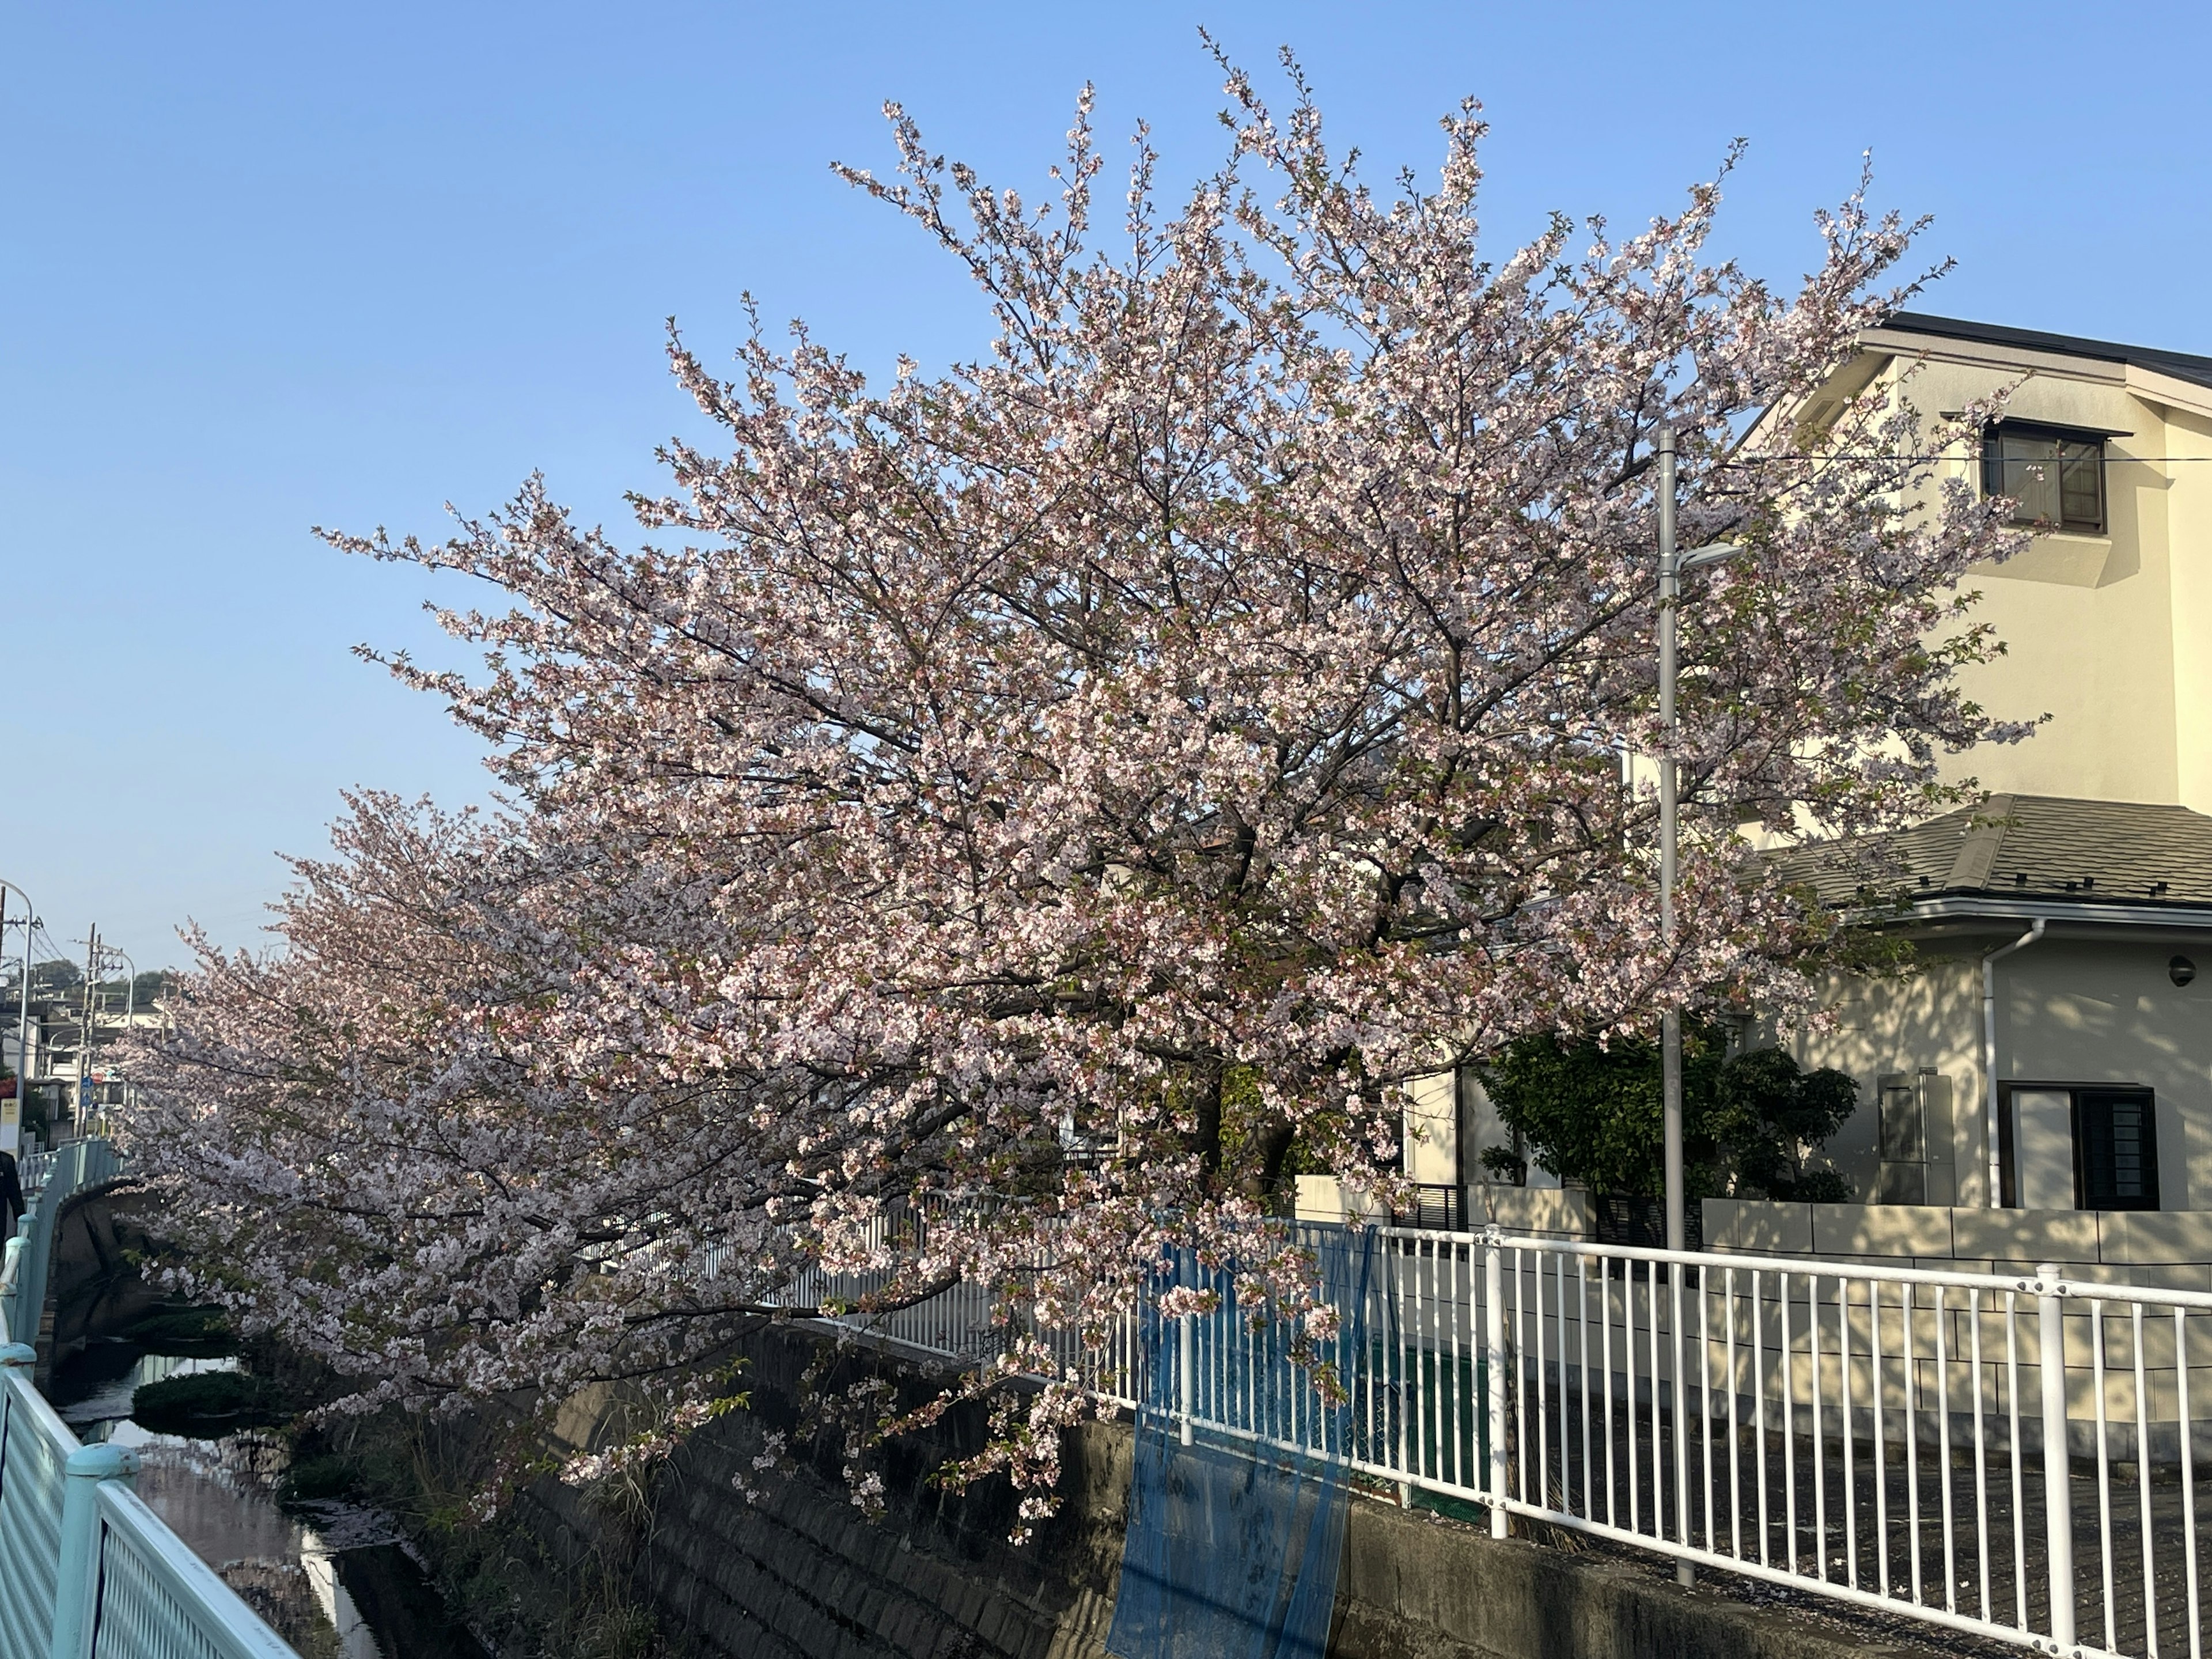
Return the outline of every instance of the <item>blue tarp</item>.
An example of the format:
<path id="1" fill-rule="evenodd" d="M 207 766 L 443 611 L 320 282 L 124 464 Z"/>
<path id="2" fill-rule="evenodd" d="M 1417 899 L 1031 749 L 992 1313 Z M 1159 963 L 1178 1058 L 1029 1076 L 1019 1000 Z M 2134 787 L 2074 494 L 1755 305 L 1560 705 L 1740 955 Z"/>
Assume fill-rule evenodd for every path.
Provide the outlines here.
<path id="1" fill-rule="evenodd" d="M 1316 1389 L 1312 1370 L 1290 1358 L 1291 1333 L 1273 1310 L 1236 1307 L 1233 1268 L 1205 1269 L 1186 1253 L 1163 1270 L 1154 1292 L 1181 1285 L 1216 1290 L 1226 1311 L 1197 1322 L 1207 1334 L 1191 1342 L 1192 1371 L 1185 1394 L 1182 1334 L 1148 1301 L 1142 1328 L 1144 1375 L 1122 1574 L 1107 1650 L 1118 1659 L 1322 1659 L 1326 1651 L 1344 1534 L 1354 1413 L 1351 1402 L 1329 1406 Z M 1311 1235 L 1323 1300 L 1340 1310 L 1340 1329 L 1324 1348 L 1347 1383 L 1362 1369 L 1373 1235 L 1331 1228 Z M 1187 1398 L 1195 1408 L 1188 1445 L 1179 1407 Z"/>

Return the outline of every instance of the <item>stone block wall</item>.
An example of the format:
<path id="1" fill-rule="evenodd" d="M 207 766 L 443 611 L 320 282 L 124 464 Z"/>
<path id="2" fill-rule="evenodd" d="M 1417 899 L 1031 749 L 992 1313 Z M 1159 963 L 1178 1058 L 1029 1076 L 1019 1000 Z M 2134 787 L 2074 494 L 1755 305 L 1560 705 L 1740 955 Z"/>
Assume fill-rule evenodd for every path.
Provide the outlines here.
<path id="1" fill-rule="evenodd" d="M 790 1436 L 811 1389 L 840 1389 L 869 1373 L 889 1379 L 907 1406 L 933 1396 L 940 1377 L 865 1346 L 849 1346 L 817 1376 L 828 1340 L 811 1328 L 769 1328 L 747 1343 L 743 1380 L 750 1405 L 698 1429 L 652 1478 L 642 1514 L 611 1521 L 605 1510 L 548 1480 L 535 1484 L 522 1509 L 555 1559 L 625 1559 L 633 1592 L 689 1656 L 728 1659 L 1102 1659 L 1119 1571 L 1132 1439 L 1125 1425 L 1087 1424 L 1065 1437 L 1060 1509 L 1022 1547 L 1007 1541 L 1017 1518 L 1010 1483 L 994 1476 L 957 1492 L 931 1478 L 946 1462 L 980 1451 L 988 1432 L 981 1407 L 956 1408 L 927 1431 L 891 1446 L 883 1462 L 884 1511 L 872 1519 L 853 1503 L 835 1445 L 814 1448 L 795 1469 L 764 1472 L 754 1467 L 775 1435 Z M 605 1391 L 590 1391 L 563 1406 L 556 1432 L 579 1448 L 621 1437 L 622 1409 Z"/>
<path id="2" fill-rule="evenodd" d="M 1096 1659 L 1111 1619 L 1130 1440 L 1126 1431 L 1096 1425 L 1074 1434 L 1068 1501 L 1036 1542 L 1020 1551 L 980 1530 L 971 1509 L 999 1510 L 913 1485 L 894 1485 L 891 1509 L 876 1521 L 861 1514 L 842 1487 L 809 1468 L 789 1478 L 764 1477 L 750 1467 L 763 1443 L 763 1425 L 749 1413 L 721 1419 L 687 1445 L 657 1485 L 651 1528 L 638 1559 L 637 1586 L 671 1628 L 680 1629 L 700 1653 L 741 1659 Z M 738 1478 L 756 1485 L 760 1497 L 749 1501 L 734 1489 Z"/>
<path id="3" fill-rule="evenodd" d="M 822 1339 L 802 1328 L 765 1332 L 750 1345 L 751 1410 L 726 1414 L 694 1435 L 652 1481 L 646 1508 L 623 1544 L 635 1593 L 654 1611 L 678 1651 L 705 1659 L 1103 1659 L 1118 1580 L 1133 1436 L 1123 1423 L 1088 1424 L 1066 1436 L 1062 1508 L 1024 1547 L 1007 1543 L 1014 1500 L 1002 1477 L 955 1493 L 928 1478 L 944 1460 L 980 1447 L 985 1426 L 978 1412 L 956 1413 L 889 1462 L 884 1514 L 872 1520 L 853 1504 L 830 1455 L 778 1478 L 752 1468 L 768 1435 L 792 1425 Z M 1352 1499 L 1330 1648 L 1331 1659 L 1846 1659 L 1929 1654 L 1936 1648 L 1876 1641 L 1808 1611 L 1761 1609 L 1714 1590 L 1682 1591 L 1657 1561 L 1611 1559 L 1518 1540 L 1492 1540 L 1483 1529 L 1359 1495 Z M 542 1523 L 571 1530 L 605 1525 L 567 1492 L 532 1506 Z M 581 1402 L 567 1424 L 574 1432 L 608 1415 L 603 1402 Z M 932 1380 L 907 1371 L 901 1392 L 918 1401 Z M 849 1366 L 884 1364 L 862 1350 Z"/>

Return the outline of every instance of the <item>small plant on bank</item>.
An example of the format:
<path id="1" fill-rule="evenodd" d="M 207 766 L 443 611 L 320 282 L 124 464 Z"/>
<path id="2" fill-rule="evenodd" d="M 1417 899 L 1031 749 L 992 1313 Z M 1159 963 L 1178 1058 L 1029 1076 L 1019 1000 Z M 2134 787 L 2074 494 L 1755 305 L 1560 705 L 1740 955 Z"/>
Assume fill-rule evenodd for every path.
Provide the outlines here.
<path id="1" fill-rule="evenodd" d="M 289 1504 L 338 1499 L 353 1495 L 361 1489 L 364 1474 L 357 1460 L 342 1455 L 323 1454 L 298 1459 L 288 1469 L 278 1483 L 277 1496 L 280 1504 Z"/>
<path id="2" fill-rule="evenodd" d="M 119 1334 L 149 1354 L 171 1357 L 211 1358 L 234 1356 L 240 1349 L 239 1339 L 222 1310 L 212 1306 L 158 1309 L 143 1316 Z"/>

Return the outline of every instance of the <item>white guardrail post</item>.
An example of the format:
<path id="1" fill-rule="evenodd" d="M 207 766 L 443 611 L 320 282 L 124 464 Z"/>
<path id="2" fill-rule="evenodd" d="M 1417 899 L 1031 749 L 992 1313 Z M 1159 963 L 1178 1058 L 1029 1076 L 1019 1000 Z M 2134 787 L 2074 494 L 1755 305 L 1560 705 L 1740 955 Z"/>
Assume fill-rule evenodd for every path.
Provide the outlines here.
<path id="1" fill-rule="evenodd" d="M 1674 1459 L 1676 1540 L 1686 1550 L 1694 1547 L 1692 1525 L 1691 1466 L 1689 1449 L 1689 1398 L 1687 1388 L 1687 1334 L 1685 1328 L 1682 1291 L 1685 1274 L 1691 1270 L 1679 1259 L 1668 1265 L 1669 1327 L 1668 1347 L 1673 1371 Z M 1695 1584 L 1696 1566 L 1686 1556 L 1678 1555 L 1674 1565 L 1675 1583 L 1686 1586 Z M 1655 1532 L 1664 1533 L 1662 1495 L 1654 1490 Z M 1654 1448 L 1658 1442 L 1658 1378 L 1654 1375 Z M 1711 1401 L 1700 1401 L 1700 1425 Z M 1561 1326 L 1564 1342 L 1565 1316 L 1562 1310 Z M 1710 1492 L 1705 1499 L 1710 1510 Z"/>
<path id="2" fill-rule="evenodd" d="M 1184 1315 L 1178 1321 L 1177 1395 L 1181 1445 L 1188 1446 L 1194 1444 L 1194 1315 Z"/>
<path id="3" fill-rule="evenodd" d="M 1502 1539 L 1508 1535 L 1508 1516 L 1503 1504 L 1507 1485 L 1505 1434 L 1507 1398 L 1503 1252 L 1500 1234 L 1493 1227 L 1484 1237 L 1485 1282 L 1484 1345 L 1488 1490 L 1494 1501 L 1488 1506 L 1492 1536 Z"/>
<path id="4" fill-rule="evenodd" d="M 6 1240 L 4 1249 L 4 1265 L 0 1267 L 0 1340 L 15 1341 L 18 1335 L 17 1311 L 22 1256 L 26 1249 L 26 1241 L 20 1232 Z"/>
<path id="5" fill-rule="evenodd" d="M 98 1487 L 104 1481 L 132 1480 L 138 1468 L 137 1455 L 127 1449 L 103 1443 L 82 1447 L 70 1454 L 65 1462 L 59 1555 L 49 1659 L 90 1659 L 95 1598 L 98 1593 L 100 1530 Z"/>
<path id="6" fill-rule="evenodd" d="M 2045 1480 L 2051 1635 L 2056 1650 L 2069 1653 L 2076 1642 L 2071 1501 L 2060 1267 L 2045 1262 L 2038 1267 L 2038 1354 Z"/>

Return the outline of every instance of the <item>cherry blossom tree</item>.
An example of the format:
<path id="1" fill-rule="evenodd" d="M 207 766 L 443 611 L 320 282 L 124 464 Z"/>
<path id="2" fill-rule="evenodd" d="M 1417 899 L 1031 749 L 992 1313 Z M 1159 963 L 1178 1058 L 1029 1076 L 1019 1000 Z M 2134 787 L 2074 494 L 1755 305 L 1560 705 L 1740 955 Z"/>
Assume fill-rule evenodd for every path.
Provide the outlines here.
<path id="1" fill-rule="evenodd" d="M 1746 854 L 1745 821 L 1850 835 L 1892 827 L 1948 804 L 1937 755 L 2019 735 L 1961 696 L 1954 672 L 1996 647 L 1966 617 L 1958 580 L 2014 539 L 1960 479 L 1936 477 L 1927 424 L 1904 402 L 1866 400 L 1822 431 L 1786 417 L 1908 289 L 1883 289 L 1912 232 L 1854 198 L 1820 219 L 1816 268 L 1786 295 L 1705 253 L 1718 187 L 1626 239 L 1564 220 L 1494 264 L 1478 237 L 1478 112 L 1446 118 L 1438 179 L 1376 194 L 1334 149 L 1295 65 L 1285 116 L 1229 68 L 1232 155 L 1170 211 L 1140 131 L 1119 234 L 1101 238 L 1088 94 L 1047 199 L 1033 204 L 941 160 L 894 106 L 895 173 L 841 170 L 969 270 L 996 319 L 988 354 L 937 374 L 905 360 L 879 385 L 796 325 L 781 344 L 758 319 L 725 379 L 672 337 L 671 363 L 721 441 L 666 446 L 667 493 L 635 499 L 644 543 L 577 526 L 538 483 L 444 544 L 333 535 L 340 548 L 480 579 L 496 602 L 441 617 L 486 657 L 477 678 L 387 662 L 490 741 L 512 813 L 489 823 L 359 797 L 331 861 L 302 863 L 270 958 L 203 957 L 171 1040 L 142 1060 L 137 1167 L 198 1200 L 214 1289 L 362 1380 L 361 1402 L 459 1401 L 604 1376 L 693 1376 L 803 1263 L 878 1273 L 884 1306 L 962 1280 L 989 1287 L 1009 1335 L 1004 1372 L 1043 1364 L 1020 1331 L 1106 1328 L 1171 1246 L 1193 1245 L 1326 1325 L 1268 1208 L 1289 1153 L 1389 1195 L 1405 1084 L 1533 1030 L 1639 1030 L 1665 1006 L 1799 1010 L 1833 920 Z M 1662 944 L 1655 897 L 1655 802 L 1623 760 L 1656 752 L 1653 441 L 1662 423 L 1679 434 L 1684 545 L 1734 538 L 1750 554 L 1693 577 L 1682 618 L 1684 856 L 1678 938 Z M 1079 1388 L 1066 1376 L 1002 1421 L 997 1459 L 1042 1486 Z M 942 1212 L 919 1248 L 892 1249 L 885 1211 L 921 1197 Z"/>

